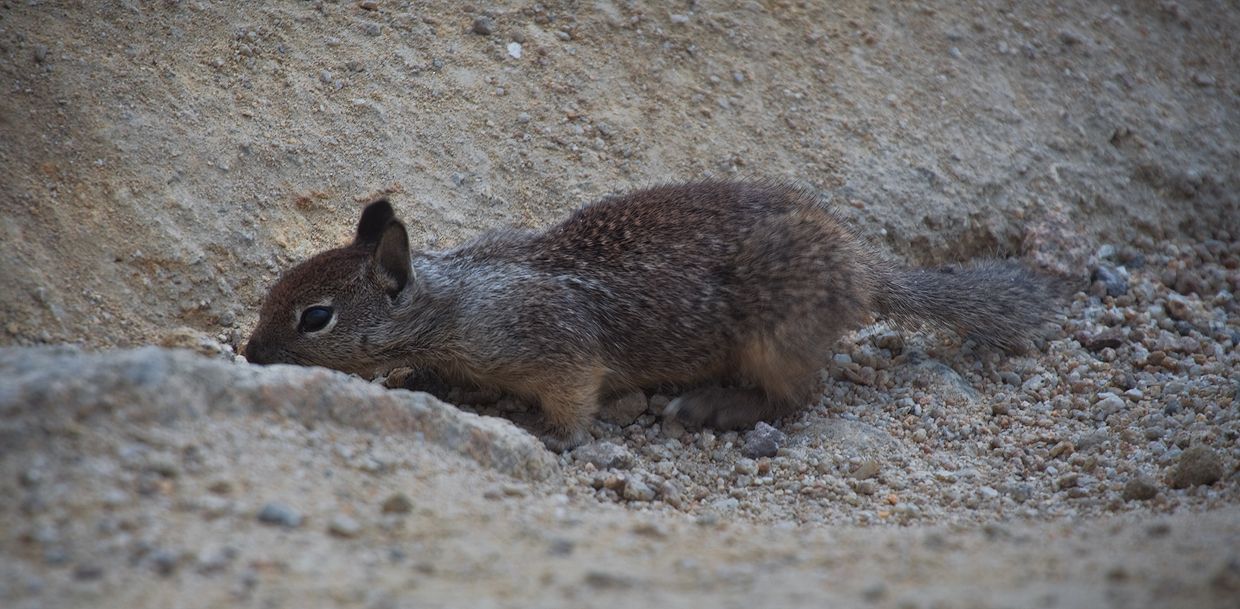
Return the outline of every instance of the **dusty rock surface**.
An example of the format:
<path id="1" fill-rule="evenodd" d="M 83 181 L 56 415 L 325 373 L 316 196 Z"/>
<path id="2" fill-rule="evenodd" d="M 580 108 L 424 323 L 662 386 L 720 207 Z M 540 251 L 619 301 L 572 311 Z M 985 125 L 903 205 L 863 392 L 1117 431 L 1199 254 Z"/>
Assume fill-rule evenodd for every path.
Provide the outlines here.
<path id="1" fill-rule="evenodd" d="M 1240 306 L 1240 83 L 1240 13 L 1226 2 L 1056 3 L 652 2 L 232 2 L 0 3 L 0 311 L 0 605 L 7 607 L 259 606 L 444 607 L 564 606 L 1231 607 L 1240 591 Z M 846 336 L 824 369 L 822 398 L 798 415 L 748 434 L 686 430 L 658 416 L 672 390 L 632 395 L 594 426 L 595 443 L 555 456 L 506 419 L 524 408 L 506 397 L 454 388 L 451 403 L 322 370 L 253 367 L 233 361 L 267 285 L 291 262 L 348 238 L 362 201 L 389 192 L 419 245 L 444 248 L 492 225 L 544 226 L 584 201 L 641 185 L 703 177 L 770 177 L 796 181 L 833 200 L 862 233 L 913 264 L 1012 254 L 1067 278 L 1070 288 L 1044 345 L 1021 357 L 996 357 L 950 336 L 898 334 L 879 324 Z"/>

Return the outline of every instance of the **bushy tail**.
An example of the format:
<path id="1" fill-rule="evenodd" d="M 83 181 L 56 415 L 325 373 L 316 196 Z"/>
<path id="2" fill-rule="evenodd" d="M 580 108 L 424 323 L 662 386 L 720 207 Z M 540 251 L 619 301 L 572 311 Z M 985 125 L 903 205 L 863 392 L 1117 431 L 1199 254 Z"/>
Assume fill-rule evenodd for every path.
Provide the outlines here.
<path id="1" fill-rule="evenodd" d="M 1016 263 L 993 260 L 972 263 L 966 266 L 935 269 L 900 269 L 890 271 L 880 283 L 875 304 L 879 312 L 901 326 L 916 327 L 925 324 L 952 330 L 964 337 L 973 339 L 982 344 L 1011 351 L 1018 351 L 1027 347 L 1047 320 L 1057 292 L 1049 279 L 1035 274 Z"/>

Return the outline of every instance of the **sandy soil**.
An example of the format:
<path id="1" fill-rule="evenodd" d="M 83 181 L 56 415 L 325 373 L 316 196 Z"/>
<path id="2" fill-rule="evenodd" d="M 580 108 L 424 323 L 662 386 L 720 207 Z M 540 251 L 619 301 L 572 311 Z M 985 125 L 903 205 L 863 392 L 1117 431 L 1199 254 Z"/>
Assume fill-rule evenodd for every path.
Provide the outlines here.
<path id="1" fill-rule="evenodd" d="M 101 349 L 172 340 L 237 348 L 254 322 L 263 291 L 289 263 L 348 238 L 362 201 L 388 191 L 420 244 L 438 248 L 502 223 L 542 227 L 584 201 L 637 186 L 704 177 L 773 177 L 800 182 L 835 201 L 861 232 L 913 264 L 1012 254 L 1073 279 L 1080 290 L 1058 312 L 1059 333 L 1036 355 L 994 361 L 939 335 L 894 339 L 881 327 L 847 336 L 825 372 L 823 400 L 778 429 L 788 434 L 774 458 L 745 456 L 746 436 L 669 431 L 651 408 L 594 430 L 628 459 L 602 468 L 610 447 L 558 458 L 560 472 L 544 482 L 519 482 L 409 436 L 330 425 L 314 429 L 282 418 L 218 415 L 196 423 L 102 419 L 3 451 L 0 601 L 15 606 L 303 605 L 326 598 L 339 606 L 507 606 L 728 605 L 1029 606 L 1224 606 L 1240 592 L 1238 403 L 1240 188 L 1240 12 L 1226 2 L 1055 3 L 571 2 L 396 2 L 251 3 L 234 2 L 0 3 L 0 310 L 6 312 L 0 342 L 13 349 L 66 342 Z M 377 443 L 417 464 L 380 475 L 348 463 Z M 206 474 L 179 463 L 151 477 L 148 454 L 181 454 L 192 444 L 218 466 Z M 256 519 L 266 501 L 292 503 L 307 522 L 288 530 Z M 1220 470 L 1213 481 L 1179 485 L 1187 461 Z M 409 514 L 386 517 L 378 505 L 397 492 L 414 498 Z M 361 530 L 333 535 L 327 523 L 343 513 Z M 13 418 L 7 431 L 39 429 L 37 421 Z"/>

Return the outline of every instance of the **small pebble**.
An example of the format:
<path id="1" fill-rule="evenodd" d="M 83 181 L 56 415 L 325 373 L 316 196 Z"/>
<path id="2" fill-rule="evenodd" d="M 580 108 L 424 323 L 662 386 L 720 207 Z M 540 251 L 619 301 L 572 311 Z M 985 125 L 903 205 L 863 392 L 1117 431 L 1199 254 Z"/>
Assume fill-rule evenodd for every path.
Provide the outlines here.
<path id="1" fill-rule="evenodd" d="M 495 30 L 495 21 L 489 17 L 481 16 L 474 20 L 472 27 L 472 32 L 479 35 L 488 36 L 492 34 Z"/>
<path id="2" fill-rule="evenodd" d="M 258 520 L 263 523 L 293 528 L 300 526 L 303 521 L 303 517 L 297 510 L 286 504 L 278 501 L 265 504 L 258 513 Z"/>
<path id="3" fill-rule="evenodd" d="M 866 480 L 875 477 L 880 472 L 880 464 L 874 460 L 866 460 L 849 474 L 857 480 Z"/>
<path id="4" fill-rule="evenodd" d="M 772 457 L 777 456 L 780 445 L 786 442 L 787 437 L 784 433 L 764 422 L 758 422 L 754 429 L 746 433 L 743 447 L 741 451 L 743 455 L 749 458 Z"/>
<path id="5" fill-rule="evenodd" d="M 600 470 L 613 469 L 626 469 L 633 464 L 633 456 L 625 447 L 605 441 L 583 445 L 572 451 L 572 458 L 577 461 L 591 464 Z"/>
<path id="6" fill-rule="evenodd" d="M 1158 490 L 1153 482 L 1145 478 L 1135 478 L 1128 481 L 1125 485 L 1122 492 L 1122 498 L 1126 501 L 1146 501 L 1154 498 L 1157 494 Z"/>
<path id="7" fill-rule="evenodd" d="M 103 568 L 96 564 L 88 564 L 76 565 L 73 574 L 74 578 L 80 580 L 93 580 L 101 578 L 104 573 Z"/>
<path id="8" fill-rule="evenodd" d="M 382 513 L 389 514 L 406 514 L 412 511 L 413 504 L 410 498 L 403 493 L 397 493 L 390 496 L 382 503 L 381 508 Z"/>
<path id="9" fill-rule="evenodd" d="M 1167 297 L 1165 306 L 1166 312 L 1172 319 L 1184 321 L 1189 321 L 1191 318 L 1191 307 L 1188 300 L 1185 297 L 1178 294 L 1173 294 Z"/>
<path id="10" fill-rule="evenodd" d="M 361 531 L 362 527 L 360 523 L 350 516 L 343 514 L 338 514 L 330 519 L 328 525 L 328 532 L 336 536 L 344 538 L 352 538 L 357 536 Z"/>
<path id="11" fill-rule="evenodd" d="M 172 574 L 178 567 L 180 560 L 180 556 L 176 553 L 166 549 L 161 548 L 153 551 L 148 555 L 148 560 L 152 567 L 158 574 L 166 576 Z"/>
<path id="12" fill-rule="evenodd" d="M 628 480 L 624 488 L 623 497 L 628 500 L 631 501 L 650 502 L 655 498 L 655 491 L 644 482 L 640 480 Z"/>
<path id="13" fill-rule="evenodd" d="M 1118 297 L 1127 293 L 1129 289 L 1129 285 L 1128 278 L 1116 268 L 1108 265 L 1101 265 L 1093 272 L 1093 280 L 1101 282 L 1104 287 L 1106 295 L 1113 297 Z"/>

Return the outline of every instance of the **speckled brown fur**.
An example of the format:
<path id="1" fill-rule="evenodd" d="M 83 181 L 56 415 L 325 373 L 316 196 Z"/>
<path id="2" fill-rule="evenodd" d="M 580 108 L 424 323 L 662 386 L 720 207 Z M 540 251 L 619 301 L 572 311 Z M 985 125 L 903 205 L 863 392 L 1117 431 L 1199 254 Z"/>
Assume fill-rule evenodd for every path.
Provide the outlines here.
<path id="1" fill-rule="evenodd" d="M 732 428 L 779 416 L 809 399 L 816 376 L 839 335 L 877 312 L 904 324 L 930 323 L 972 335 L 999 347 L 1016 347 L 1027 339 L 1046 313 L 1047 291 L 1042 280 L 1010 263 L 990 262 L 952 271 L 900 270 L 877 255 L 825 206 L 808 193 L 787 185 L 763 182 L 705 182 L 653 188 L 588 204 L 545 232 L 496 230 L 450 251 L 408 254 L 407 236 L 385 200 L 367 207 L 352 245 L 320 254 L 289 271 L 271 291 L 246 352 L 251 361 L 313 364 L 362 373 L 399 366 L 427 367 L 446 377 L 492 386 L 536 400 L 545 414 L 548 446 L 562 449 L 587 440 L 586 428 L 601 399 L 625 390 L 664 384 L 701 386 L 673 401 L 668 410 L 689 424 Z M 305 307 L 331 301 L 334 327 L 307 337 L 296 323 Z M 709 382 L 723 378 L 740 382 L 729 389 Z"/>

